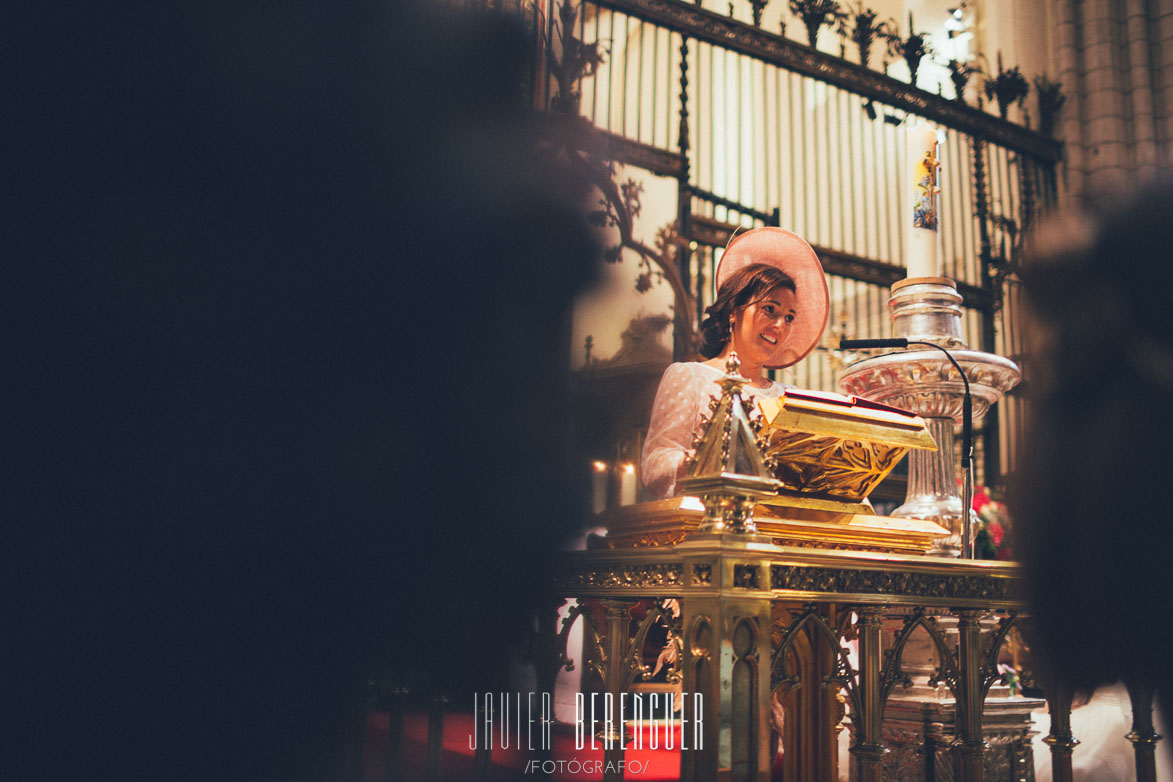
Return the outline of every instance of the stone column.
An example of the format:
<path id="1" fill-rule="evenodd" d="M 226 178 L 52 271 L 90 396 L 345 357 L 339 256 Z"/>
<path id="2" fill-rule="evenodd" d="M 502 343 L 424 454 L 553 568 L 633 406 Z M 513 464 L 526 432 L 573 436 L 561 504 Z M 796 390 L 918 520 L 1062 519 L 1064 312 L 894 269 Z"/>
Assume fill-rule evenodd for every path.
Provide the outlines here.
<path id="1" fill-rule="evenodd" d="M 1152 719 L 1152 708 L 1153 690 L 1151 686 L 1134 682 L 1128 682 L 1127 687 L 1131 702 L 1133 717 L 1132 730 L 1125 736 L 1134 746 L 1137 776 L 1138 782 L 1156 782 L 1155 750 L 1156 744 L 1162 737 L 1156 733 Z"/>
<path id="2" fill-rule="evenodd" d="M 634 604 L 629 600 L 602 600 L 605 611 L 606 630 L 605 653 L 605 692 L 614 706 L 614 719 L 604 723 L 603 733 L 598 737 L 604 744 L 604 782 L 623 782 L 622 763 L 625 751 L 625 735 L 618 719 L 620 700 L 625 689 L 626 657 L 631 617 L 630 611 Z"/>
<path id="3" fill-rule="evenodd" d="M 696 561 L 712 579 L 704 593 L 688 595 L 682 602 L 684 635 L 684 689 L 687 709 L 685 728 L 691 741 L 694 731 L 688 720 L 699 718 L 702 722 L 699 741 L 687 743 L 681 753 L 681 779 L 687 782 L 726 780 L 733 782 L 769 782 L 770 770 L 769 745 L 771 604 L 768 589 L 768 566 L 744 559 L 744 550 L 733 549 L 726 556 L 713 551 L 714 557 Z M 703 711 L 695 716 L 691 713 L 692 693 L 702 693 Z M 696 573 L 691 562 L 685 572 Z M 733 541 L 732 535 L 713 536 Z"/>
<path id="4" fill-rule="evenodd" d="M 1075 739 L 1071 731 L 1070 716 L 1072 704 L 1072 692 L 1070 687 L 1055 681 L 1044 682 L 1050 718 L 1050 732 L 1043 740 L 1050 746 L 1052 758 L 1052 775 L 1054 782 L 1073 782 L 1072 751 L 1080 742 Z"/>
<path id="5" fill-rule="evenodd" d="M 884 747 L 881 736 L 882 709 L 880 680 L 881 660 L 881 636 L 883 609 L 877 606 L 866 606 L 855 609 L 858 616 L 859 654 L 858 691 L 861 711 L 855 734 L 856 740 L 850 749 L 858 764 L 860 782 L 880 782 Z"/>
<path id="6" fill-rule="evenodd" d="M 984 702 L 982 680 L 981 619 L 986 612 L 975 609 L 964 609 L 956 612 L 959 620 L 958 666 L 960 679 L 958 683 L 961 690 L 958 700 L 960 729 L 955 748 L 959 753 L 958 776 L 962 782 L 983 782 L 984 776 L 983 760 L 986 742 L 983 736 L 982 721 Z"/>

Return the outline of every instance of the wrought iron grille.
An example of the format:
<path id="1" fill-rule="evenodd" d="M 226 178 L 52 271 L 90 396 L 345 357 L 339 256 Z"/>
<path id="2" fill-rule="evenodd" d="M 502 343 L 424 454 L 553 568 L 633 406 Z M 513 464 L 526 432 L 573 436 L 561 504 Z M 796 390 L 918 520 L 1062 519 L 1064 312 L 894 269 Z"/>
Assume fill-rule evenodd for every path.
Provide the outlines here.
<path id="1" fill-rule="evenodd" d="M 747 3 L 686 2 L 682 0 L 564 0 L 575 8 L 576 44 L 601 55 L 599 63 L 578 77 L 579 112 L 610 137 L 618 159 L 679 180 L 678 230 L 691 249 L 680 270 L 696 300 L 696 318 L 713 299 L 713 271 L 732 227 L 774 224 L 796 231 L 815 246 L 826 267 L 832 298 L 832 319 L 827 344 L 778 378 L 805 387 L 834 390 L 844 357 L 832 348 L 840 336 L 889 336 L 887 286 L 904 276 L 905 256 L 898 206 L 905 191 L 904 128 L 921 118 L 943 128 L 940 260 L 943 274 L 956 280 L 965 299 L 964 327 L 971 346 L 1022 360 L 1015 275 L 1021 237 L 1038 212 L 1055 201 L 1058 143 L 959 101 L 917 89 L 877 71 L 819 51 L 758 26 Z M 1022 401 L 1011 394 L 988 418 L 979 445 L 981 478 L 997 481 L 1013 468 L 1013 452 L 1023 418 Z M 547 48 L 558 49 L 563 32 L 556 27 L 562 0 L 543 0 Z"/>

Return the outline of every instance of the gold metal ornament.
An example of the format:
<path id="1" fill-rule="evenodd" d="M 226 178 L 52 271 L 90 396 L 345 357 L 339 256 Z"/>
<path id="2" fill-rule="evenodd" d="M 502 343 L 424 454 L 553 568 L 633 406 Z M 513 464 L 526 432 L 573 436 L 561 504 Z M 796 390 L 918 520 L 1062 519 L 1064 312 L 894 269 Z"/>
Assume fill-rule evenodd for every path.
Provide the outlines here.
<path id="1" fill-rule="evenodd" d="M 749 420 L 750 409 L 741 392 L 748 380 L 739 374 L 740 364 L 735 351 L 731 353 L 726 365 L 726 374 L 719 382 L 723 391 L 705 425 L 705 429 L 695 454 L 689 461 L 686 476 L 677 483 L 681 491 L 702 498 L 705 514 L 698 529 L 703 533 L 727 532 L 756 534 L 752 508 L 761 499 L 775 496 L 782 485 L 771 473 L 765 457 L 760 449 L 756 430 Z"/>
<path id="2" fill-rule="evenodd" d="M 775 476 L 785 484 L 785 488 L 798 494 L 860 503 L 889 473 L 910 449 L 936 451 L 936 445 L 922 418 L 914 414 L 834 394 L 788 391 L 779 399 L 761 399 L 758 404 L 763 416 L 762 439 Z"/>

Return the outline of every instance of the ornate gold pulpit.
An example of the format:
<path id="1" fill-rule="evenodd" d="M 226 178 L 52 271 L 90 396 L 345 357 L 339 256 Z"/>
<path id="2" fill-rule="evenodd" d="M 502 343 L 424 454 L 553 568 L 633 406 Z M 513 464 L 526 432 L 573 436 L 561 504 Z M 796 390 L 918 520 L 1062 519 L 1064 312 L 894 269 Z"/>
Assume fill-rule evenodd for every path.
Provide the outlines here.
<path id="1" fill-rule="evenodd" d="M 946 531 L 934 522 L 875 516 L 866 498 L 911 449 L 936 450 L 936 445 L 919 416 L 891 407 L 841 395 L 806 391 L 787 391 L 782 398 L 759 400 L 752 418 L 738 388 L 716 401 L 706 430 L 710 436 L 701 438 L 688 477 L 681 481 L 684 496 L 614 509 L 605 519 L 608 530 L 605 545 L 612 548 L 675 544 L 702 528 L 705 508 L 700 496 L 717 475 L 772 482 L 766 491 L 757 494 L 753 521 L 756 532 L 776 545 L 915 554 L 925 554 Z M 734 447 L 722 463 L 720 449 Z"/>
<path id="2" fill-rule="evenodd" d="M 929 521 L 876 516 L 866 496 L 911 448 L 936 448 L 918 415 L 838 395 L 795 393 L 752 407 L 740 392 L 745 381 L 731 362 L 686 476 L 679 481 L 680 497 L 621 508 L 599 517 L 608 530 L 589 551 L 573 552 L 561 579 L 562 594 L 580 601 L 567 620 L 591 623 L 587 650 L 607 692 L 617 698 L 647 676 L 641 645 L 651 622 L 667 623 L 681 691 L 703 694 L 703 746 L 680 751 L 682 780 L 769 780 L 775 694 L 787 708 L 782 733 L 786 779 L 836 779 L 838 735 L 845 714 L 851 720 L 855 778 L 875 782 L 885 773 L 883 706 L 895 687 L 912 682 L 900 665 L 908 639 L 929 637 L 937 662 L 937 676 L 956 698 L 954 764 L 956 779 L 982 780 L 985 751 L 982 722 L 984 697 L 996 680 L 999 649 L 1020 618 L 1017 565 L 927 556 L 934 540 L 948 531 Z M 602 603 L 604 619 L 593 618 L 585 603 Z M 632 609 L 638 607 L 643 618 L 634 623 Z M 608 757 L 623 757 L 621 746 Z"/>

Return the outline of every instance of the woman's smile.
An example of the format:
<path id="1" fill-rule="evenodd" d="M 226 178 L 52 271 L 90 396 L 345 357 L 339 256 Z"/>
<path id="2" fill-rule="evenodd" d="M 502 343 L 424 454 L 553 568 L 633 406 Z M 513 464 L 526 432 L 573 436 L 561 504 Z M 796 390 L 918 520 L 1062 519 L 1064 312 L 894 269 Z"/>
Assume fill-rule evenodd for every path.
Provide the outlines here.
<path id="1" fill-rule="evenodd" d="M 733 326 L 733 346 L 743 364 L 743 373 L 754 372 L 746 377 L 757 377 L 764 366 L 769 363 L 790 335 L 796 311 L 796 297 L 793 291 L 780 287 L 772 290 L 759 299 L 743 307 L 736 315 Z"/>

